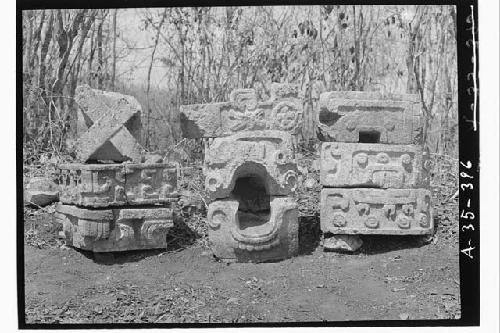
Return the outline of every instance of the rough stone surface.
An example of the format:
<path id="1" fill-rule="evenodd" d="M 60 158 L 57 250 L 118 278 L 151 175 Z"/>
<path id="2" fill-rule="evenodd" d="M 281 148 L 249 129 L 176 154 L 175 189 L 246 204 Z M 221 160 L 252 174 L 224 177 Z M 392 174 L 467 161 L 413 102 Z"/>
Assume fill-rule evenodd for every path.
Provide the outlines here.
<path id="1" fill-rule="evenodd" d="M 78 119 L 78 139 L 76 145 L 76 155 L 81 162 L 96 161 L 100 160 L 117 162 L 130 161 L 138 162 L 144 150 L 137 142 L 140 136 L 141 121 L 140 123 L 141 106 L 133 97 L 112 92 L 108 92 L 92 89 L 87 84 L 76 88 L 75 99 L 80 108 Z"/>
<path id="2" fill-rule="evenodd" d="M 244 177 L 259 177 L 264 181 L 268 195 L 290 195 L 296 188 L 298 176 L 291 135 L 281 131 L 250 131 L 238 133 L 228 137 L 215 139 L 206 153 L 204 169 L 205 179 L 205 186 L 212 199 L 229 197 L 235 186 L 237 179 Z"/>
<path id="3" fill-rule="evenodd" d="M 307 178 L 304 182 L 304 188 L 308 190 L 310 190 L 314 188 L 317 184 L 316 180 L 313 178 Z"/>
<path id="4" fill-rule="evenodd" d="M 385 95 L 369 92 L 344 92 L 333 91 L 320 94 L 318 118 L 319 136 L 323 141 L 405 144 L 412 144 L 416 139 L 421 124 L 420 115 L 420 106 L 417 95 Z"/>
<path id="5" fill-rule="evenodd" d="M 223 260 L 243 262 L 260 262 L 284 259 L 298 254 L 298 210 L 293 198 L 283 197 L 270 197 L 270 210 L 262 213 L 254 213 L 246 211 L 242 211 L 238 200 L 229 199 L 217 200 L 209 204 L 207 218 L 209 229 L 209 237 L 214 255 Z"/>
<path id="6" fill-rule="evenodd" d="M 279 84 L 273 84 L 271 88 L 271 98 L 267 101 L 259 102 L 254 89 L 238 89 L 231 92 L 229 102 L 222 103 L 187 105 L 181 106 L 181 128 L 185 138 L 210 138 L 230 135 L 240 131 L 263 130 L 279 130 L 294 134 L 299 134 L 302 124 L 302 100 L 298 98 L 298 87 L 293 85 Z"/>
<path id="7" fill-rule="evenodd" d="M 24 190 L 24 201 L 28 204 L 42 207 L 50 204 L 59 200 L 59 190 L 56 184 L 49 179 L 42 177 L 32 177 Z"/>
<path id="8" fill-rule="evenodd" d="M 164 163 L 123 163 L 121 164 L 67 164 L 59 165 L 59 185 L 61 192 L 60 197 L 61 203 L 78 205 L 88 207 L 103 207 L 129 205 L 152 204 L 162 204 L 176 201 L 178 197 L 177 188 L 177 177 L 176 168 Z"/>
<path id="9" fill-rule="evenodd" d="M 363 188 L 346 189 L 334 188 L 324 188 L 321 192 L 321 201 L 320 223 L 322 232 L 330 232 L 335 234 L 429 234 L 433 232 L 434 224 L 431 203 L 431 192 L 426 189 L 385 189 Z"/>
<path id="10" fill-rule="evenodd" d="M 381 144 L 347 143 L 327 142 L 322 144 L 321 153 L 321 167 L 320 176 L 321 184 L 326 187 L 345 187 L 364 186 L 386 188 L 423 188 L 429 186 L 429 172 L 428 153 L 423 151 L 422 147 L 414 145 L 391 145 Z"/>
<path id="11" fill-rule="evenodd" d="M 221 120 L 221 114 L 226 110 L 231 108 L 231 103 L 224 102 L 224 103 L 185 105 L 180 106 L 180 111 L 181 129 L 184 137 L 189 138 L 199 138 L 203 137 L 207 138 L 223 136 L 224 132 Z"/>
<path id="12" fill-rule="evenodd" d="M 55 217 L 57 222 L 62 224 L 67 245 L 95 252 L 110 252 L 142 249 L 167 248 L 166 234 L 173 225 L 173 212 L 171 208 L 154 207 L 150 208 L 130 208 L 95 210 L 66 205 L 59 203 L 56 208 Z"/>
<path id="13" fill-rule="evenodd" d="M 332 235 L 332 236 L 323 240 L 323 248 L 330 251 L 349 252 L 355 252 L 363 245 L 363 241 L 361 239 L 358 235 Z"/>

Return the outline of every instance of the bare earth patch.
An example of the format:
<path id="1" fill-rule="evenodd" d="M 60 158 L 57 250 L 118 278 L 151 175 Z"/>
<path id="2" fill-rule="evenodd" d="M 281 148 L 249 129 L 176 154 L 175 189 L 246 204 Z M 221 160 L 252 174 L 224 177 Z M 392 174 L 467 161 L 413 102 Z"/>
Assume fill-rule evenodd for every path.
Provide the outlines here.
<path id="1" fill-rule="evenodd" d="M 184 248 L 177 246 L 166 251 L 134 251 L 112 255 L 100 256 L 66 247 L 56 237 L 58 228 L 53 225 L 51 213 L 40 212 L 33 216 L 26 216 L 26 228 L 33 226 L 32 219 L 37 219 L 35 236 L 25 238 L 26 323 L 179 323 L 214 322 L 218 323 L 251 322 L 280 322 L 406 319 L 435 319 L 458 318 L 460 313 L 458 252 L 455 232 L 449 228 L 438 229 L 436 242 L 425 244 L 416 237 L 364 237 L 364 247 L 356 254 L 340 254 L 323 251 L 314 232 L 304 233 L 300 240 L 301 255 L 281 262 L 256 264 L 228 264 L 217 262 L 200 240 Z M 301 218 L 302 228 L 314 231 L 317 220 Z"/>

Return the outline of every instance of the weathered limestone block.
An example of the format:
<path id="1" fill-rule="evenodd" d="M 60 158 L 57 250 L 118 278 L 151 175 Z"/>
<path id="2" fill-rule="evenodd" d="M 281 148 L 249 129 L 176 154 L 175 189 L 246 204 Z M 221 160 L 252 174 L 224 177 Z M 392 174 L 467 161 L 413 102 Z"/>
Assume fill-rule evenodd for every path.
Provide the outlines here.
<path id="1" fill-rule="evenodd" d="M 290 195 L 296 189 L 298 176 L 291 135 L 280 131 L 250 131 L 248 132 L 241 132 L 228 137 L 214 139 L 207 152 L 205 158 L 204 172 L 205 176 L 205 186 L 212 199 L 219 198 L 228 198 L 233 190 L 238 179 L 243 178 L 260 178 L 264 184 L 268 195 Z"/>
<path id="2" fill-rule="evenodd" d="M 283 84 L 273 84 L 271 88 L 271 98 L 267 101 L 259 102 L 254 89 L 238 89 L 231 92 L 229 102 L 208 104 L 185 105 L 180 107 L 181 115 L 181 128 L 185 138 L 210 138 L 230 135 L 240 131 L 263 130 L 280 130 L 295 134 L 300 132 L 302 124 L 302 100 L 298 98 L 298 86 Z"/>
<path id="3" fill-rule="evenodd" d="M 298 251 L 298 212 L 297 205 L 292 198 L 282 197 L 270 197 L 269 211 L 254 213 L 242 210 L 238 200 L 226 199 L 213 201 L 209 206 L 207 217 L 209 229 L 209 239 L 215 256 L 224 260 L 243 262 L 260 262 L 284 259 L 296 255 Z"/>
<path id="4" fill-rule="evenodd" d="M 78 132 L 79 137 L 76 144 L 76 155 L 81 162 L 98 161 L 111 161 L 115 162 L 132 161 L 139 162 L 144 149 L 139 145 L 141 123 L 140 118 L 141 106 L 133 97 L 112 92 L 107 92 L 90 88 L 89 86 L 83 85 L 76 88 L 75 99 L 80 107 L 78 118 Z"/>
<path id="5" fill-rule="evenodd" d="M 56 184 L 52 181 L 44 177 L 32 177 L 24 190 L 24 201 L 28 204 L 42 207 L 50 204 L 59 200 L 59 190 Z"/>
<path id="6" fill-rule="evenodd" d="M 59 203 L 56 208 L 55 220 L 62 224 L 67 245 L 95 252 L 110 252 L 142 249 L 167 248 L 166 234 L 173 225 L 173 210 L 169 208 L 156 207 L 150 208 L 128 208 L 97 210 L 83 208 Z"/>
<path id="7" fill-rule="evenodd" d="M 412 144 L 416 139 L 420 126 L 420 106 L 417 95 L 382 95 L 377 93 L 367 92 L 332 91 L 320 94 L 318 120 L 320 135 L 324 141 L 376 143 L 399 144 Z"/>
<path id="8" fill-rule="evenodd" d="M 61 191 L 60 199 L 62 203 L 78 205 L 88 207 L 103 207 L 129 205 L 152 204 L 162 204 L 176 201 L 178 197 L 176 168 L 164 163 L 123 163 L 121 164 L 67 164 L 59 165 L 59 184 Z"/>
<path id="9" fill-rule="evenodd" d="M 326 142 L 322 144 L 320 161 L 321 167 L 320 176 L 321 184 L 326 187 L 362 187 L 399 188 L 420 188 L 429 186 L 429 172 L 430 164 L 427 151 L 423 151 L 422 147 L 415 145 L 398 145 L 351 143 Z"/>
<path id="10" fill-rule="evenodd" d="M 325 188 L 321 192 L 321 203 L 320 222 L 322 231 L 337 234 L 429 234 L 433 232 L 434 226 L 431 203 L 431 192 L 426 189 L 384 189 L 362 188 L 351 189 Z"/>

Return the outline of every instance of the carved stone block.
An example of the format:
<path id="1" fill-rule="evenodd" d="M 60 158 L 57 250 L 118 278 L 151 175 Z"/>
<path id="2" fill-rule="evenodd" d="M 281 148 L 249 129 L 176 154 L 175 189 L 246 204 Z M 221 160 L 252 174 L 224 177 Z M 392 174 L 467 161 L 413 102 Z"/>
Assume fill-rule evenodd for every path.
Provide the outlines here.
<path id="1" fill-rule="evenodd" d="M 420 146 L 412 145 L 398 145 L 351 143 L 326 142 L 322 144 L 320 163 L 320 176 L 321 184 L 326 187 L 367 187 L 394 188 L 420 188 L 429 186 L 429 175 L 430 161 L 427 154 Z"/>
<path id="2" fill-rule="evenodd" d="M 365 92 L 332 91 L 320 94 L 318 120 L 320 135 L 324 141 L 375 143 L 400 144 L 413 144 L 420 128 L 420 106 L 417 95 L 382 95 L 377 93 Z"/>
<path id="3" fill-rule="evenodd" d="M 169 208 L 156 207 L 152 208 L 128 208 L 97 210 L 78 207 L 59 203 L 56 208 L 55 217 L 56 221 L 62 223 L 67 245 L 95 252 L 110 252 L 142 249 L 167 248 L 166 234 L 173 225 L 173 210 Z"/>
<path id="4" fill-rule="evenodd" d="M 337 234 L 405 234 L 412 235 L 432 233 L 434 226 L 431 202 L 431 192 L 426 189 L 384 189 L 362 188 L 351 189 L 325 188 L 321 192 L 321 203 L 320 222 L 322 231 Z"/>
<path id="5" fill-rule="evenodd" d="M 141 123 L 140 118 L 141 106 L 132 96 L 92 89 L 85 84 L 76 88 L 75 99 L 79 106 L 78 123 L 78 138 L 76 146 L 76 155 L 81 162 L 101 161 L 111 161 L 115 162 L 132 161 L 139 162 L 144 149 L 139 145 Z"/>
<path id="6" fill-rule="evenodd" d="M 209 237 L 213 252 L 218 258 L 225 260 L 234 260 L 240 262 L 259 262 L 284 259 L 296 255 L 298 251 L 298 210 L 293 198 L 281 197 L 271 197 L 268 210 L 255 213 L 242 208 L 238 200 L 229 199 L 217 200 L 209 204 L 207 218 L 209 229 Z"/>
<path id="7" fill-rule="evenodd" d="M 290 195 L 295 189 L 298 177 L 291 135 L 281 131 L 249 131 L 240 133 L 224 138 L 215 138 L 206 153 L 204 169 L 205 179 L 205 186 L 212 199 L 219 198 L 228 198 L 235 187 L 237 181 L 241 179 L 258 178 L 264 185 L 266 193 L 271 196 L 282 195 Z"/>
<path id="8" fill-rule="evenodd" d="M 45 177 L 32 177 L 29 181 L 24 191 L 24 202 L 30 205 L 41 206 L 45 206 L 59 200 L 59 189 L 57 185 L 52 180 Z"/>
<path id="9" fill-rule="evenodd" d="M 59 165 L 59 185 L 61 190 L 60 199 L 61 203 L 78 205 L 88 207 L 102 207 L 147 204 L 162 204 L 176 201 L 178 197 L 176 168 L 164 163 L 142 163 L 138 164 L 128 163 L 120 164 L 67 164 Z"/>
<path id="10" fill-rule="evenodd" d="M 230 135 L 240 131 L 263 130 L 280 130 L 295 134 L 300 132 L 302 124 L 302 100 L 298 98 L 298 86 L 283 84 L 272 84 L 271 89 L 271 98 L 267 101 L 259 102 L 254 89 L 238 89 L 231 92 L 229 102 L 208 104 L 185 105 L 180 107 L 181 115 L 181 128 L 185 138 L 210 138 Z"/>

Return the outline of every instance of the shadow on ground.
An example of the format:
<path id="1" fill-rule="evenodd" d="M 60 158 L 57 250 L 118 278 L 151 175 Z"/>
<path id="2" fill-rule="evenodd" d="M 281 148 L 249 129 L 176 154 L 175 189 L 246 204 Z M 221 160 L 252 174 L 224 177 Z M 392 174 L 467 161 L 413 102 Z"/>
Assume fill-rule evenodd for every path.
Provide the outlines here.
<path id="1" fill-rule="evenodd" d="M 351 254 L 356 255 L 360 254 L 371 255 L 406 249 L 419 248 L 429 243 L 431 236 L 402 235 L 360 235 L 363 242 L 362 248 L 354 252 L 340 252 L 343 254 Z M 319 216 L 299 216 L 299 255 L 310 255 L 321 245 L 321 241 L 323 234 L 320 228 L 320 221 Z M 330 252 L 337 252 L 335 251 L 327 251 Z M 436 226 L 437 221 L 434 222 Z"/>
<path id="2" fill-rule="evenodd" d="M 398 250 L 407 249 L 419 248 L 425 245 L 425 242 L 423 240 L 425 236 L 399 235 L 364 235 L 360 237 L 363 241 L 363 246 L 357 251 L 353 254 L 363 253 L 361 254 L 370 255 L 379 254 Z"/>
<path id="3" fill-rule="evenodd" d="M 320 244 L 321 235 L 320 224 L 319 216 L 315 215 L 310 216 L 299 216 L 299 255 L 309 255 L 313 253 Z"/>

